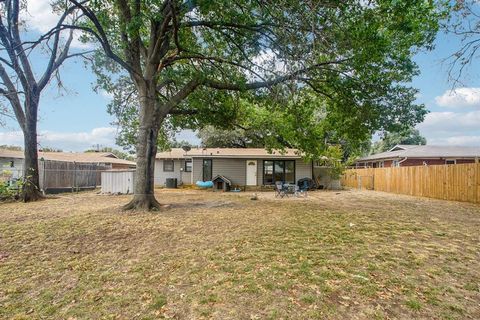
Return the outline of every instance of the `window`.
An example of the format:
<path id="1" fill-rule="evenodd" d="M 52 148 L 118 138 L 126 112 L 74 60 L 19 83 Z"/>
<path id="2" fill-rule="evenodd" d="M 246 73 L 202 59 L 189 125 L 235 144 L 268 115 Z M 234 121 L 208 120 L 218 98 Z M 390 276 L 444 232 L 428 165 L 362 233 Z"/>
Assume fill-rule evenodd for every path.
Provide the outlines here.
<path id="1" fill-rule="evenodd" d="M 264 184 L 267 185 L 274 184 L 273 173 L 273 161 L 264 161 Z"/>
<path id="2" fill-rule="evenodd" d="M 384 168 L 384 161 L 380 161 L 378 164 L 379 169 L 380 168 Z"/>
<path id="3" fill-rule="evenodd" d="M 286 183 L 290 183 L 295 184 L 295 161 L 291 160 L 273 160 L 275 161 L 268 160 L 264 160 L 264 185 L 270 185 L 275 184 L 276 181 L 280 181 Z"/>
<path id="4" fill-rule="evenodd" d="M 445 164 L 449 165 L 450 164 L 456 164 L 456 159 L 446 159 L 445 162 Z"/>
<path id="5" fill-rule="evenodd" d="M 187 172 L 192 172 L 192 160 L 185 160 L 185 164 L 184 171 Z"/>
<path id="6" fill-rule="evenodd" d="M 290 183 L 295 183 L 295 162 L 293 161 L 285 161 L 284 169 L 285 169 L 284 181 Z"/>
<path id="7" fill-rule="evenodd" d="M 211 181 L 212 179 L 212 159 L 204 159 L 203 162 L 203 181 Z"/>
<path id="8" fill-rule="evenodd" d="M 14 160 L 10 161 L 10 167 L 13 168 L 14 166 L 14 161 L 12 161 Z"/>
<path id="9" fill-rule="evenodd" d="M 392 167 L 400 167 L 400 163 L 399 160 L 393 160 L 392 165 Z"/>
<path id="10" fill-rule="evenodd" d="M 172 160 L 164 160 L 163 163 L 163 171 L 166 172 L 173 172 L 174 170 L 174 161 Z"/>
<path id="11" fill-rule="evenodd" d="M 284 176 L 284 161 L 274 161 L 274 172 L 273 176 L 274 178 L 274 182 L 279 181 L 285 181 Z"/>

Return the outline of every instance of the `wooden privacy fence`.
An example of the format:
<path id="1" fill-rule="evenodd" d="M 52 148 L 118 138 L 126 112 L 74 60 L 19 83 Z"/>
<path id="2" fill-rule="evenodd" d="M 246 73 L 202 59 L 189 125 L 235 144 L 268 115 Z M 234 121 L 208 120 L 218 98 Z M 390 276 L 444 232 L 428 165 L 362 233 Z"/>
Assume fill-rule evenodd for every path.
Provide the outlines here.
<path id="1" fill-rule="evenodd" d="M 480 203 L 480 164 L 476 163 L 470 164 L 441 165 L 423 166 L 395 167 L 382 168 L 347 169 L 342 179 L 342 184 L 349 187 L 363 189 L 418 196 L 457 201 L 462 201 Z"/>
<path id="2" fill-rule="evenodd" d="M 94 188 L 101 185 L 101 172 L 111 168 L 104 165 L 100 165 L 95 163 L 79 163 L 59 161 L 53 161 L 48 160 L 39 162 L 40 188 L 47 192 L 58 191 L 64 191 L 68 189 L 77 190 L 90 188 Z"/>

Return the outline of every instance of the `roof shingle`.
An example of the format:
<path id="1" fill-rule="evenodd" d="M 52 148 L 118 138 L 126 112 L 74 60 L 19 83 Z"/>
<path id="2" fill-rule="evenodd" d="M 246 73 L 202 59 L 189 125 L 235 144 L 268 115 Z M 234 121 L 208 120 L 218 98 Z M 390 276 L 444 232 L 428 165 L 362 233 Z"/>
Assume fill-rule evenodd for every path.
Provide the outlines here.
<path id="1" fill-rule="evenodd" d="M 47 160 L 58 161 L 62 161 L 82 163 L 105 163 L 122 164 L 134 166 L 137 164 L 135 162 L 117 158 L 114 154 L 110 153 L 92 152 L 83 153 L 77 152 L 38 152 L 38 157 Z M 0 157 L 5 158 L 10 158 L 23 159 L 24 155 L 23 151 L 17 151 L 2 149 L 0 149 Z"/>
<path id="2" fill-rule="evenodd" d="M 285 149 L 284 151 L 276 150 L 272 150 L 272 153 L 269 153 L 268 150 L 261 148 L 192 148 L 190 151 L 186 152 L 181 148 L 173 148 L 169 151 L 157 153 L 156 159 L 180 159 L 200 157 L 219 158 L 294 158 L 292 159 L 301 158 L 300 152 L 296 149 Z"/>
<path id="3" fill-rule="evenodd" d="M 480 157 L 480 147 L 445 146 L 425 145 L 398 145 L 391 149 L 397 151 L 389 151 L 375 154 L 360 158 L 355 161 L 360 162 L 375 160 L 401 158 L 471 158 Z"/>

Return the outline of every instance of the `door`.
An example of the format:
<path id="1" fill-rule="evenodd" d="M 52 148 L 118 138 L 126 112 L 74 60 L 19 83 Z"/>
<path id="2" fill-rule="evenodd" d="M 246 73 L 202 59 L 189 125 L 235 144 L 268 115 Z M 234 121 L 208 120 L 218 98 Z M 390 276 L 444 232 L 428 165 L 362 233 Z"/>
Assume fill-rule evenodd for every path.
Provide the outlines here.
<path id="1" fill-rule="evenodd" d="M 257 184 L 257 161 L 255 160 L 247 160 L 246 163 L 246 185 L 249 186 L 256 186 Z"/>
<path id="2" fill-rule="evenodd" d="M 203 162 L 203 181 L 211 181 L 212 179 L 212 159 L 204 159 Z"/>

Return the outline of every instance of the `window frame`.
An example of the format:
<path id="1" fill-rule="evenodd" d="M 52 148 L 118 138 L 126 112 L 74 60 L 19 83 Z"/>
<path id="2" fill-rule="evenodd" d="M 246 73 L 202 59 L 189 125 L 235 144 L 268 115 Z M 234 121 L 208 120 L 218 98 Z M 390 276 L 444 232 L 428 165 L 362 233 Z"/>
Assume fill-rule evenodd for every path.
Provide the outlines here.
<path id="1" fill-rule="evenodd" d="M 193 166 L 193 160 L 191 159 L 186 159 L 184 163 L 184 172 L 192 172 Z M 191 165 L 189 168 L 187 165 L 187 163 L 190 163 Z"/>
<path id="2" fill-rule="evenodd" d="M 202 161 L 202 179 L 204 182 L 207 181 L 211 181 L 213 178 L 213 162 L 211 158 L 207 158 L 206 160 L 205 157 Z M 208 162 L 210 163 L 210 178 L 209 180 L 205 180 L 205 163 Z"/>
<path id="3" fill-rule="evenodd" d="M 272 159 L 273 160 L 268 159 L 270 160 L 263 160 L 263 169 L 262 171 L 263 185 L 274 185 L 277 181 L 275 178 L 277 171 L 276 173 L 275 166 L 275 162 L 282 162 L 282 171 L 280 174 L 282 178 L 281 180 L 277 180 L 283 182 L 296 184 L 296 160 L 284 160 L 276 159 L 278 160 Z M 293 182 L 290 181 L 288 182 L 285 181 L 286 173 L 287 162 L 289 162 L 293 163 Z M 267 162 L 271 162 L 272 164 L 272 182 L 270 183 L 266 183 L 266 168 L 265 163 Z"/>
<path id="4" fill-rule="evenodd" d="M 173 159 L 164 159 L 163 162 L 163 172 L 174 172 L 175 168 L 175 164 Z M 171 170 L 166 170 L 166 166 L 165 165 L 167 161 L 171 162 Z"/>
<path id="5" fill-rule="evenodd" d="M 457 164 L 457 159 L 445 159 L 445 165 L 448 165 Z M 447 162 L 452 162 L 453 160 L 453 163 L 449 163 Z"/>

